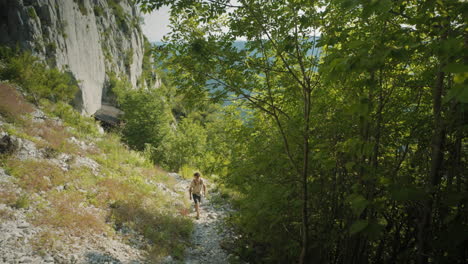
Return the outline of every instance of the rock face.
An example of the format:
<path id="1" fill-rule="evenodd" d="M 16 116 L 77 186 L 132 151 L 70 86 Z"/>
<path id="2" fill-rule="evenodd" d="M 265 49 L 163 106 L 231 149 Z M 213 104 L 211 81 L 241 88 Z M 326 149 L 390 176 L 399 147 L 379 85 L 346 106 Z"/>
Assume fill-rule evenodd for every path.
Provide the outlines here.
<path id="1" fill-rule="evenodd" d="M 109 72 L 114 72 L 118 76 L 126 76 L 133 86 L 137 87 L 142 71 L 142 65 L 144 53 L 144 37 L 139 24 L 140 18 L 138 9 L 128 0 L 0 0 L 0 45 L 6 45 L 32 51 L 36 55 L 51 65 L 71 73 L 79 81 L 81 90 L 77 97 L 77 104 L 84 114 L 91 115 L 101 108 L 101 103 L 111 101 L 109 93 L 106 89 Z"/>

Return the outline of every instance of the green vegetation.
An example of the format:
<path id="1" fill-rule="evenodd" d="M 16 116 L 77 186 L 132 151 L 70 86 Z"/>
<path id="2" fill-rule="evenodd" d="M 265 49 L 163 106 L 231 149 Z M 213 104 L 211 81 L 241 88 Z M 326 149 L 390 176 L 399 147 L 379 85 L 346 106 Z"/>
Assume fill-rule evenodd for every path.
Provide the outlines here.
<path id="1" fill-rule="evenodd" d="M 118 27 L 123 30 L 126 34 L 130 33 L 129 20 L 128 16 L 121 5 L 120 4 L 120 0 L 109 0 L 108 3 L 109 6 L 112 10 L 116 20 Z"/>
<path id="2" fill-rule="evenodd" d="M 124 59 L 124 65 L 127 72 L 128 73 L 130 73 L 130 69 L 133 62 L 134 51 L 133 48 L 131 48 L 126 51 L 125 50 Z"/>
<path id="3" fill-rule="evenodd" d="M 5 80 L 9 80 L 16 83 L 21 86 L 21 87 L 27 95 L 27 98 L 37 104 L 41 98 L 45 98 L 54 102 L 70 102 L 78 91 L 78 83 L 70 73 L 64 73 L 56 68 L 48 68 L 45 64 L 35 57 L 29 52 L 16 53 L 6 48 L 2 48 L 2 50 L 0 60 L 6 65 L 0 69 L 0 79 Z"/>
<path id="4" fill-rule="evenodd" d="M 169 109 L 167 109 L 162 97 L 160 90 L 145 90 L 141 89 L 135 90 L 130 89 L 131 86 L 128 82 L 119 80 L 115 75 L 111 75 L 110 79 L 112 91 L 116 94 L 119 106 L 124 112 L 122 120 L 126 124 L 122 131 L 123 138 L 127 144 L 140 151 L 144 150 L 147 144 L 154 146 L 159 146 L 163 138 L 168 132 L 169 115 L 168 114 Z"/>
<path id="5" fill-rule="evenodd" d="M 104 10 L 100 5 L 96 5 L 95 3 L 93 10 L 96 17 L 100 17 L 104 16 Z"/>
<path id="6" fill-rule="evenodd" d="M 37 20 L 38 18 L 37 14 L 34 7 L 30 6 L 32 7 L 29 7 L 27 8 L 28 16 L 34 20 Z"/>
<path id="7" fill-rule="evenodd" d="M 84 0 L 75 0 L 73 1 L 77 4 L 81 14 L 85 16 L 88 15 L 88 10 L 85 5 Z"/>
<path id="8" fill-rule="evenodd" d="M 153 87 L 156 80 L 155 81 L 156 74 L 153 63 L 152 62 L 152 46 L 151 44 L 145 36 L 144 39 L 144 53 L 142 67 L 142 73 L 139 79 L 138 78 L 137 86 L 140 87 Z"/>
<path id="9" fill-rule="evenodd" d="M 255 263 L 466 263 L 468 251 L 467 183 L 464 176 L 468 173 L 466 112 L 468 100 L 466 55 L 466 4 L 459 1 L 359 1 L 327 0 L 310 2 L 300 1 L 238 1 L 229 10 L 225 1 L 171 1 L 139 0 L 142 9 L 149 11 L 167 4 L 172 7 L 172 31 L 167 38 L 167 44 L 156 54 L 177 92 L 178 103 L 170 105 L 176 120 L 173 139 L 169 135 L 161 142 L 176 151 L 179 146 L 194 147 L 182 134 L 203 147 L 202 163 L 198 151 L 187 152 L 187 158 L 166 157 L 178 167 L 185 162 L 196 162 L 199 169 L 206 170 L 216 157 L 218 166 L 212 170 L 226 187 L 237 194 L 232 198 L 239 211 L 229 220 L 243 236 L 236 250 L 247 262 Z M 214 113 L 202 115 L 209 100 L 216 102 L 232 101 Z M 240 38 L 248 39 L 240 49 L 233 40 Z M 320 31 L 320 38 L 314 36 Z"/>
<path id="10" fill-rule="evenodd" d="M 0 130 L 20 138 L 31 140 L 45 157 L 44 159 L 19 160 L 12 152 L 0 155 L 0 164 L 14 179 L 14 185 L 22 188 L 21 194 L 17 194 L 12 183 L 0 183 L 0 202 L 16 208 L 33 208 L 36 213 L 29 216 L 32 223 L 47 228 L 33 239 L 33 247 L 39 252 L 45 253 L 66 242 L 69 236 L 80 236 L 92 233 L 105 233 L 109 236 L 116 236 L 122 227 L 130 227 L 144 236 L 151 243 L 148 249 L 150 261 L 155 261 L 164 256 L 170 255 L 176 258 L 181 258 L 190 238 L 193 223 L 186 217 L 187 205 L 183 201 L 175 204 L 171 197 L 163 192 L 153 183 L 163 183 L 169 188 L 174 189 L 174 179 L 168 177 L 166 172 L 156 166 L 144 154 L 130 150 L 122 144 L 120 136 L 113 134 L 100 134 L 97 129 L 97 123 L 91 118 L 82 116 L 68 104 L 76 90 L 76 83 L 71 82 L 58 69 L 49 69 L 28 53 L 17 54 L 9 49 L 0 49 L 0 53 L 3 67 L 0 71 L 2 79 L 6 79 L 18 85 L 18 90 L 11 83 L 0 83 L 0 114 L 5 122 L 0 126 Z M 124 105 L 136 100 L 143 100 L 140 94 L 123 92 L 123 83 L 114 78 L 113 88 L 123 93 Z M 34 120 L 31 115 L 35 107 L 26 101 L 25 97 L 30 99 L 49 117 L 45 120 L 41 121 Z M 65 161 L 71 169 L 65 170 L 49 159 L 58 158 L 60 153 L 68 153 L 70 158 Z M 97 162 L 98 167 L 93 169 L 76 163 L 77 159 L 88 157 Z M 149 100 L 147 107 L 143 107 L 142 113 L 149 111 L 158 97 L 154 94 L 153 101 Z M 87 143 L 85 147 L 72 141 L 72 136 Z M 1 219 L 7 219 L 12 216 L 2 211 L 0 215 Z M 137 108 L 130 118 L 138 120 L 139 113 Z M 43 80 L 39 73 L 45 74 L 49 79 Z M 28 96 L 23 96 L 19 89 Z M 59 117 L 59 121 L 51 117 Z M 154 136 L 148 131 L 148 136 Z"/>

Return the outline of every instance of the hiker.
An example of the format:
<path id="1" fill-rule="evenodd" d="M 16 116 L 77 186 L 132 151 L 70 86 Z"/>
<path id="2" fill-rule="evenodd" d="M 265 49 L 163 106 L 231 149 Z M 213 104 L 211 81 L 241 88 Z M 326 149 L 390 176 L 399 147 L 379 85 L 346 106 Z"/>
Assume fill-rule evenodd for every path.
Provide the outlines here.
<path id="1" fill-rule="evenodd" d="M 194 173 L 194 178 L 190 184 L 189 193 L 190 200 L 192 200 L 192 196 L 195 203 L 195 207 L 197 215 L 196 217 L 198 220 L 200 215 L 199 212 L 199 205 L 201 202 L 202 193 L 201 192 L 203 188 L 203 195 L 206 196 L 206 187 L 203 181 L 200 176 L 200 175 L 199 171 Z"/>

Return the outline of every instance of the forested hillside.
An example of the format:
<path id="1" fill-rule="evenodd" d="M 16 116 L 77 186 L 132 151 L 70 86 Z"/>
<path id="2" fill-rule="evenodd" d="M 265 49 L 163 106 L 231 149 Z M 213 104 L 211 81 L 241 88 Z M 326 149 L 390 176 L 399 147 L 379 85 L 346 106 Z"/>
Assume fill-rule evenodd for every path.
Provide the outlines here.
<path id="1" fill-rule="evenodd" d="M 468 2 L 455 0 L 320 0 L 316 1 L 294 0 L 135 0 L 144 13 L 170 6 L 172 31 L 157 46 L 145 43 L 140 84 L 118 71 L 106 72 L 106 96 L 122 113 L 106 133 L 101 133 L 93 120 L 79 115 L 70 105 L 80 83 L 62 70 L 47 66 L 28 51 L 0 48 L 0 131 L 2 136 L 0 160 L 0 219 L 5 223 L 0 232 L 19 234 L 33 242 L 21 244 L 30 255 L 13 254 L 15 234 L 0 240 L 2 250 L 10 252 L 3 261 L 15 261 L 24 258 L 49 262 L 52 253 L 54 262 L 87 261 L 93 263 L 109 261 L 225 263 L 394 263 L 468 263 L 468 34 L 467 28 Z M 185 195 L 194 171 L 200 171 L 213 192 L 203 198 L 201 219 L 192 220 Z M 96 238 L 90 246 L 95 255 L 85 255 L 86 250 L 72 248 L 83 234 Z M 82 6 L 88 11 L 89 1 L 76 1 L 71 7 Z M 221 234 L 215 234 L 214 218 L 221 226 Z M 177 172 L 184 177 L 169 175 L 165 171 Z M 128 250 L 127 255 L 119 255 L 120 249 Z M 76 258 L 71 252 L 82 252 Z"/>
<path id="2" fill-rule="evenodd" d="M 468 8 L 464 1 L 370 1 L 348 0 L 298 1 L 262 1 L 252 0 L 230 1 L 189 1 L 139 0 L 143 10 L 150 11 L 167 4 L 171 7 L 172 31 L 155 53 L 176 92 L 172 110 L 177 121 L 150 145 L 154 160 L 176 169 L 188 165 L 217 175 L 238 211 L 229 221 L 244 236 L 233 245 L 245 261 L 257 263 L 464 263 L 468 261 L 467 115 L 468 89 L 466 20 Z M 236 39 L 245 39 L 245 47 L 239 50 L 234 44 Z M 164 154 L 179 152 L 177 162 Z M 178 98 L 184 100 L 185 108 L 176 107 Z M 315 46 L 320 47 L 321 53 L 311 52 Z M 128 141 L 132 140 L 132 131 L 127 131 Z M 143 148 L 136 140 L 133 145 Z"/>

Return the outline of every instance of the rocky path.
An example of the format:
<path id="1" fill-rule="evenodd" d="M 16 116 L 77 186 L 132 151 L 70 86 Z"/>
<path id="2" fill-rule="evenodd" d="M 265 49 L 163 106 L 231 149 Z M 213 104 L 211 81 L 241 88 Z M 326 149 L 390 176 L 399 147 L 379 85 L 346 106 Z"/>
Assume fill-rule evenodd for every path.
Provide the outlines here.
<path id="1" fill-rule="evenodd" d="M 208 188 L 208 197 L 203 197 L 200 209 L 200 219 L 195 219 L 196 213 L 192 203 L 190 216 L 193 217 L 195 226 L 192 238 L 192 246 L 187 249 L 184 263 L 189 264 L 212 264 L 229 263 L 229 255 L 220 247 L 221 241 L 229 234 L 223 227 L 223 219 L 229 210 L 230 209 L 225 206 L 214 205 L 209 199 L 212 194 L 210 190 L 215 186 L 204 179 L 205 183 Z M 182 180 L 179 184 L 181 187 L 185 189 L 188 197 L 188 189 L 190 184 L 190 180 Z"/>

